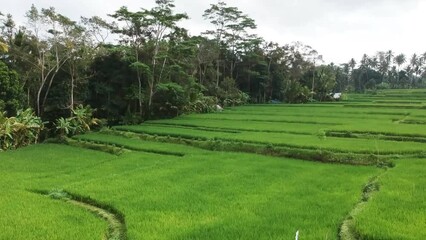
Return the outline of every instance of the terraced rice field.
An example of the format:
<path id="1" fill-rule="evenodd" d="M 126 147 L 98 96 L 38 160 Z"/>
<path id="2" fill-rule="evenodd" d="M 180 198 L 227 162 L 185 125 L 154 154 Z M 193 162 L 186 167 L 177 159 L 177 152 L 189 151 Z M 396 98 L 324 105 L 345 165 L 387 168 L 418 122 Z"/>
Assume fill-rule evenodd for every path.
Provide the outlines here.
<path id="1" fill-rule="evenodd" d="M 182 116 L 174 119 L 150 121 L 136 126 L 118 126 L 95 133 L 77 136 L 65 144 L 41 144 L 14 151 L 0 153 L 0 189 L 2 193 L 0 200 L 0 239 L 250 239 L 294 239 L 298 230 L 300 239 L 426 239 L 426 177 L 426 90 L 391 90 L 372 95 L 350 95 L 348 101 L 332 103 L 295 105 L 251 105 L 227 109 L 220 113 Z"/>

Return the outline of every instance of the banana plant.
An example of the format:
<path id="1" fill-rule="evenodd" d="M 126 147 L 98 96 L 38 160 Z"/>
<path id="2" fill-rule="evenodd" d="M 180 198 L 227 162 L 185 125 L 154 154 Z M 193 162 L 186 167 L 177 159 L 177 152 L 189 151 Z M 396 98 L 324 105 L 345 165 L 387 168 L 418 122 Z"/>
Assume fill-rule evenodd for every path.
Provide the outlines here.
<path id="1" fill-rule="evenodd" d="M 93 113 L 94 111 L 90 106 L 86 106 L 80 105 L 75 109 L 73 111 L 73 115 L 74 115 L 71 119 L 75 128 L 74 130 L 76 134 L 83 133 L 89 131 L 90 131 L 91 127 L 99 124 L 99 119 L 95 118 L 93 118 Z"/>
<path id="2" fill-rule="evenodd" d="M 44 124 L 39 117 L 35 116 L 33 111 L 29 109 L 17 111 L 17 117 L 6 117 L 5 113 L 0 113 L 0 149 L 4 150 L 15 149 L 19 147 L 26 146 L 30 144 L 37 143 L 40 133 L 44 126 Z"/>
<path id="3" fill-rule="evenodd" d="M 56 129 L 59 133 L 59 137 L 61 138 L 65 138 L 65 137 L 70 135 L 71 134 L 75 131 L 75 127 L 74 127 L 72 122 L 72 118 L 66 118 L 60 117 L 62 118 L 57 119 L 55 124 L 56 128 Z"/>

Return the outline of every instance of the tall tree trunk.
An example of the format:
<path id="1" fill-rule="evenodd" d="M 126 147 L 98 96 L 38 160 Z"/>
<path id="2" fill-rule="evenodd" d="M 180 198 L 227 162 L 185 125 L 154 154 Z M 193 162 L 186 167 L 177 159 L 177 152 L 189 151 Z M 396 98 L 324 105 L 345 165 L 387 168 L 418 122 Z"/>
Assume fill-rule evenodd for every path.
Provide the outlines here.
<path id="1" fill-rule="evenodd" d="M 138 76 L 137 78 L 138 80 L 138 97 L 139 113 L 141 117 L 143 113 L 143 109 L 142 94 L 142 82 L 140 74 L 138 73 L 137 72 Z M 139 72 L 139 70 L 137 71 Z"/>
<path id="2" fill-rule="evenodd" d="M 142 93 L 142 84 L 141 73 L 139 68 L 137 68 L 136 71 L 137 75 L 138 87 L 138 100 L 139 114 L 141 118 L 143 114 L 143 110 Z M 137 45 L 135 45 L 135 54 L 136 62 L 140 63 L 139 62 L 139 46 Z"/>
<path id="3" fill-rule="evenodd" d="M 150 108 L 152 104 L 152 100 L 154 92 L 153 89 L 154 89 L 154 85 L 152 84 L 150 84 L 149 89 L 150 87 L 149 91 L 150 89 L 149 96 L 149 102 L 148 104 Z"/>
<path id="4" fill-rule="evenodd" d="M 70 99 L 70 114 L 71 118 L 73 116 L 74 104 L 74 95 L 75 79 L 75 70 L 73 66 L 72 65 L 70 70 L 71 80 Z"/>
<path id="5" fill-rule="evenodd" d="M 220 68 L 219 64 L 220 60 L 218 58 L 216 62 L 217 63 L 216 66 L 216 86 L 219 87 L 219 82 Z"/>
<path id="6" fill-rule="evenodd" d="M 44 108 L 46 101 L 50 91 L 51 86 L 56 75 L 59 71 L 61 65 L 62 67 L 62 63 L 60 66 L 59 64 L 59 62 L 56 66 L 56 67 L 52 73 L 51 74 L 49 83 L 46 91 L 43 98 L 42 107 Z"/>
<path id="7" fill-rule="evenodd" d="M 159 77 L 159 82 L 161 82 L 162 77 L 165 67 L 167 59 L 167 57 L 166 57 L 163 62 Z"/>
<path id="8" fill-rule="evenodd" d="M 314 98 L 314 94 L 315 80 L 315 65 L 314 67 L 312 79 L 312 83 L 311 96 L 311 100 L 315 99 Z"/>

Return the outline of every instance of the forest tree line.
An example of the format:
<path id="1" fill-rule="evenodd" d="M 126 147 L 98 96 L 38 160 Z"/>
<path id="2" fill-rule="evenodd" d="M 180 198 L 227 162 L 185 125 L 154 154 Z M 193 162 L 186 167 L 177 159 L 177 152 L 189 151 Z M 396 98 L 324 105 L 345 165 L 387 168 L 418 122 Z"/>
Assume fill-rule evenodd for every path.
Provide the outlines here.
<path id="1" fill-rule="evenodd" d="M 364 55 L 358 63 L 354 58 L 343 64 L 324 64 L 322 57 L 316 50 L 299 42 L 283 45 L 267 41 L 252 33 L 256 26 L 255 21 L 237 8 L 220 1 L 206 9 L 203 16 L 212 26 L 197 37 L 189 35 L 188 30 L 178 26 L 181 21 L 188 18 L 187 13 L 176 13 L 173 0 L 156 0 L 155 8 L 132 11 L 125 6 L 110 14 L 108 19 L 97 17 L 82 17 L 78 20 L 68 18 L 52 8 L 40 9 L 33 5 L 26 14 L 27 24 L 18 27 L 9 13 L 0 17 L 0 112 L 6 111 L 5 116 L 15 116 L 19 109 L 33 108 L 38 117 L 46 121 L 53 121 L 62 117 L 73 117 L 77 106 L 90 106 L 96 109 L 95 115 L 99 118 L 107 119 L 110 124 L 125 123 L 137 123 L 147 119 L 171 117 L 188 112 L 207 112 L 215 110 L 216 105 L 231 106 L 247 103 L 267 103 L 273 101 L 296 103 L 332 100 L 330 94 L 336 92 L 361 92 L 383 88 L 417 88 L 426 87 L 426 53 L 409 56 L 388 51 L 379 52 L 373 56 Z"/>

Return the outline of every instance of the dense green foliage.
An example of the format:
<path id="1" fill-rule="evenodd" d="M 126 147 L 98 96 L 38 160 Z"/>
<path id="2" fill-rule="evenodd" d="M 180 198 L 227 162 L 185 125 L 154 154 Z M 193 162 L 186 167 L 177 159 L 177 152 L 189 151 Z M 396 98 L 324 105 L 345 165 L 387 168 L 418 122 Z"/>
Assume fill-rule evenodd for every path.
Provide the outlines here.
<path id="1" fill-rule="evenodd" d="M 81 134 L 91 130 L 92 127 L 99 124 L 99 120 L 93 117 L 93 109 L 89 106 L 84 106 L 80 105 L 72 111 L 72 116 L 67 118 L 59 118 L 55 123 L 56 130 L 59 132 L 59 137 L 62 138 L 73 135 L 77 134 Z"/>
<path id="2" fill-rule="evenodd" d="M 78 22 L 60 14 L 54 8 L 38 9 L 33 5 L 26 14 L 28 25 L 17 26 L 10 15 L 0 16 L 0 41 L 3 46 L 0 50 L 0 107 L 12 115 L 20 108 L 33 108 L 43 120 L 54 121 L 60 117 L 67 118 L 78 104 L 90 105 L 97 110 L 96 117 L 107 119 L 110 124 L 125 123 L 138 123 L 144 120 L 170 117 L 189 112 L 212 112 L 217 104 L 224 106 L 237 106 L 248 102 L 255 103 L 279 102 L 300 103 L 333 100 L 331 93 L 340 92 L 362 92 L 388 88 L 416 88 L 425 86 L 425 54 L 414 54 L 410 59 L 402 54 L 396 55 L 391 51 L 379 52 L 374 56 L 364 55 L 358 65 L 354 59 L 342 65 L 324 63 L 320 54 L 310 47 L 299 42 L 282 45 L 267 41 L 252 33 L 256 26 L 255 20 L 238 9 L 220 1 L 206 9 L 203 16 L 212 26 L 197 37 L 189 35 L 187 30 L 179 27 L 180 22 L 189 17 L 184 13 L 175 13 L 174 0 L 156 0 L 155 8 L 133 11 L 123 6 L 105 19 L 96 16 L 82 19 Z"/>
<path id="3" fill-rule="evenodd" d="M 5 110 L 7 115 L 11 116 L 16 114 L 19 109 L 23 107 L 23 94 L 21 84 L 19 80 L 17 72 L 9 69 L 9 67 L 2 61 L 0 61 L 0 111 Z"/>
<path id="4" fill-rule="evenodd" d="M 44 126 L 44 125 L 40 118 L 36 116 L 31 109 L 28 109 L 24 111 L 18 111 L 16 117 L 7 117 L 5 113 L 0 112 L 0 151 L 5 150 L 14 149 L 32 144 L 37 142 L 39 138 L 40 133 Z"/>
<path id="5" fill-rule="evenodd" d="M 136 239 L 293 239 L 298 229 L 302 239 L 425 239 L 424 166 L 426 135 L 426 62 L 426 53 L 407 56 L 387 50 L 368 57 L 365 53 L 359 63 L 353 59 L 341 65 L 325 64 L 317 51 L 299 42 L 282 45 L 267 41 L 251 32 L 257 27 L 255 21 L 238 9 L 220 1 L 206 9 L 203 16 L 212 26 L 198 36 L 192 36 L 178 24 L 189 17 L 184 13 L 175 13 L 174 0 L 156 0 L 153 8 L 133 11 L 124 6 L 112 13 L 105 19 L 96 16 L 75 21 L 49 8 L 38 9 L 33 5 L 26 14 L 27 26 L 17 26 L 10 15 L 0 15 L 0 176 L 0 213 L 0 239 L 100 239 L 113 228 L 82 209 L 83 200 L 117 215 L 123 226 L 119 238 Z M 41 135 L 61 137 L 48 143 L 15 150 L 38 142 Z M 112 127 L 96 133 L 84 134 L 100 123 L 99 118 Z M 342 97 L 336 100 L 332 93 L 343 93 Z M 56 200 L 37 193 L 50 193 Z"/>

